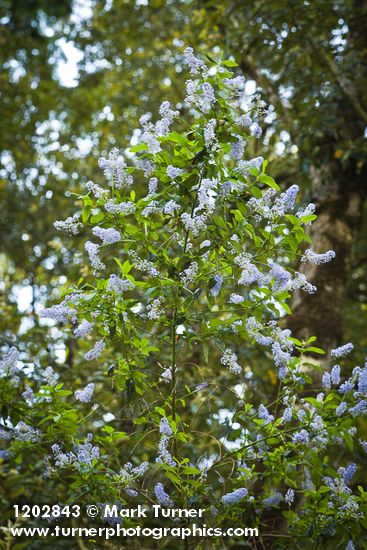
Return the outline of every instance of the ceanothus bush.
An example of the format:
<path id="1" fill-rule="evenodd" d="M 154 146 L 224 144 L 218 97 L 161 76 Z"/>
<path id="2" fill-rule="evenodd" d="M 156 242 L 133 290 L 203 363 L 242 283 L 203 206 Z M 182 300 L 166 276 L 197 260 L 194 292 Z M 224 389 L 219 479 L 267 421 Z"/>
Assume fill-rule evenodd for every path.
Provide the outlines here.
<path id="1" fill-rule="evenodd" d="M 50 484 L 65 483 L 68 502 L 112 502 L 128 508 L 136 504 L 205 508 L 205 524 L 217 526 L 245 525 L 259 528 L 260 536 L 278 548 L 311 547 L 340 539 L 351 549 L 365 527 L 366 498 L 362 487 L 352 488 L 357 466 L 348 460 L 355 448 L 367 453 L 367 442 L 358 438 L 359 418 L 367 412 L 367 368 L 356 367 L 348 377 L 345 368 L 332 364 L 351 351 L 351 343 L 334 350 L 323 366 L 322 383 L 315 362 L 309 363 L 308 353 L 324 353 L 313 345 L 315 337 L 304 343 L 292 337 L 289 330 L 283 328 L 292 291 L 314 293 L 317 289 L 293 268 L 300 260 L 322 264 L 333 259 L 334 251 L 314 253 L 304 227 L 316 219 L 314 204 L 301 208 L 296 205 L 297 185 L 282 192 L 267 170 L 268 162 L 256 154 L 265 105 L 258 97 L 250 103 L 244 92 L 244 78 L 230 72 L 235 62 L 209 59 L 210 68 L 187 47 L 184 56 L 193 78 L 187 81 L 185 102 L 186 120 L 165 100 L 155 122 L 149 114 L 141 117 L 140 143 L 122 153 L 116 148 L 98 161 L 106 179 L 105 187 L 88 181 L 85 193 L 76 197 L 83 208 L 68 220 L 55 222 L 55 226 L 74 235 L 82 230 L 89 273 L 66 292 L 62 303 L 46 308 L 42 313 L 88 344 L 83 360 L 89 384 L 68 390 L 53 368 L 27 373 L 15 347 L 5 352 L 1 365 L 2 395 L 8 409 L 1 426 L 2 460 L 24 476 L 23 456 L 31 449 Z M 275 400 L 258 391 L 257 373 L 250 367 L 249 351 L 260 346 L 265 363 L 271 358 L 279 387 Z M 117 408 L 128 419 L 123 430 L 98 420 L 99 388 L 112 384 L 120 396 Z M 241 542 L 255 548 L 256 540 Z M 124 519 L 125 525 L 135 525 L 133 519 Z M 203 547 L 197 538 L 194 548 Z"/>

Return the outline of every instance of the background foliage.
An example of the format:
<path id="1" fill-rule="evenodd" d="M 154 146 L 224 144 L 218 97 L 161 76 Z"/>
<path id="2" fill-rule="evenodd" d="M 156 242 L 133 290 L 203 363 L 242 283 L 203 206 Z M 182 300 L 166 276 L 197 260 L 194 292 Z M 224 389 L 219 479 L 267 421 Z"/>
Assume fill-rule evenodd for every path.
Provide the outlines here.
<path id="1" fill-rule="evenodd" d="M 337 262 L 307 274 L 319 287 L 318 300 L 295 298 L 293 320 L 289 321 L 297 336 L 317 335 L 321 345 L 327 349 L 351 339 L 358 345 L 354 357 L 360 363 L 366 353 L 366 233 L 365 229 L 366 159 L 366 5 L 365 1 L 290 2 L 274 1 L 266 2 L 164 1 L 136 2 L 117 0 L 110 2 L 22 2 L 3 1 L 1 8 L 1 154 L 0 190 L 1 206 L 1 336 L 4 347 L 18 339 L 26 356 L 39 358 L 42 366 L 54 365 L 66 379 L 87 382 L 78 343 L 72 337 L 40 324 L 37 313 L 43 304 L 57 299 L 60 286 L 85 274 L 79 262 L 71 262 L 72 254 L 80 248 L 84 236 L 76 237 L 66 245 L 53 228 L 54 219 L 66 218 L 75 208 L 68 195 L 89 179 L 99 183 L 102 177 L 96 169 L 95 158 L 112 146 L 123 144 L 138 126 L 138 119 L 146 110 L 156 114 L 159 104 L 168 94 L 172 103 L 182 100 L 183 79 L 182 49 L 187 43 L 204 52 L 223 50 L 225 56 L 233 56 L 250 82 L 248 91 L 260 92 L 270 105 L 264 141 L 277 180 L 281 185 L 300 184 L 305 197 L 316 202 L 320 216 L 315 228 L 316 248 L 337 250 Z M 64 79 L 71 69 L 68 65 L 62 75 L 63 52 L 71 42 L 75 46 L 74 55 L 79 61 L 76 79 Z M 277 388 L 269 368 L 264 368 L 264 387 Z M 252 362 L 257 360 L 256 349 L 251 355 Z"/>

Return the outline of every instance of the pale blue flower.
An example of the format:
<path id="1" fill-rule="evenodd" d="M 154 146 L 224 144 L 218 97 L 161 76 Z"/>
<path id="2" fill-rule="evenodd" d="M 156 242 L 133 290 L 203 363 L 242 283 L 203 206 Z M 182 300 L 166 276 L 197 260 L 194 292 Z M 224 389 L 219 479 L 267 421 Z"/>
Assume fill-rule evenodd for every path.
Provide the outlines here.
<path id="1" fill-rule="evenodd" d="M 300 431 L 295 433 L 292 438 L 293 443 L 300 444 L 307 444 L 309 441 L 309 436 L 308 432 L 304 429 L 303 429 Z"/>
<path id="2" fill-rule="evenodd" d="M 230 493 L 225 494 L 222 498 L 222 502 L 224 505 L 228 505 L 235 504 L 239 502 L 245 498 L 248 494 L 248 492 L 246 488 L 240 488 Z"/>
<path id="3" fill-rule="evenodd" d="M 105 343 L 103 340 L 99 340 L 90 351 L 89 351 L 84 355 L 85 359 L 89 361 L 95 359 L 99 358 L 103 351 L 105 347 Z"/>
<path id="4" fill-rule="evenodd" d="M 338 385 L 340 382 L 340 366 L 338 365 L 334 365 L 331 371 L 331 383 L 335 385 Z"/>
<path id="5" fill-rule="evenodd" d="M 90 402 L 94 391 L 94 387 L 95 387 L 94 383 L 90 383 L 82 390 L 76 390 L 74 393 L 75 398 L 79 401 L 83 403 L 85 403 Z"/>
<path id="6" fill-rule="evenodd" d="M 279 506 L 280 502 L 282 502 L 283 498 L 283 495 L 279 492 L 277 492 L 262 501 L 262 502 L 265 508 L 269 509 L 272 508 Z"/>
<path id="7" fill-rule="evenodd" d="M 309 249 L 305 251 L 303 256 L 301 257 L 301 261 L 303 262 L 307 261 L 313 264 L 318 265 L 319 265 L 330 262 L 334 257 L 335 259 L 335 253 L 332 249 L 324 253 L 319 254 L 314 252 L 312 249 Z M 340 355 L 334 355 L 332 354 L 333 357 L 340 357 Z"/>
<path id="8" fill-rule="evenodd" d="M 359 372 L 358 383 L 358 392 L 364 395 L 367 394 L 367 369 L 366 367 Z"/>
<path id="9" fill-rule="evenodd" d="M 294 500 L 295 496 L 295 494 L 294 490 L 290 488 L 287 492 L 285 496 L 285 502 L 290 505 Z"/>
<path id="10" fill-rule="evenodd" d="M 347 410 L 348 406 L 346 402 L 341 402 L 339 406 L 335 409 L 336 416 L 340 416 Z"/>
<path id="11" fill-rule="evenodd" d="M 348 354 L 352 351 L 354 346 L 353 345 L 352 343 L 347 343 L 347 344 L 331 350 L 331 355 L 332 357 L 337 358 L 343 357 Z"/>
<path id="12" fill-rule="evenodd" d="M 222 285 L 223 281 L 223 277 L 219 274 L 217 274 L 213 276 L 214 280 L 216 281 L 214 286 L 210 289 L 210 292 L 209 292 L 211 296 L 215 297 L 219 295 Z"/>
<path id="13" fill-rule="evenodd" d="M 171 436 L 173 433 L 173 431 L 167 419 L 168 418 L 162 417 L 160 421 L 160 426 L 159 430 L 161 434 L 163 434 L 167 436 Z"/>
<path id="14" fill-rule="evenodd" d="M 92 231 L 93 234 L 101 239 L 103 244 L 113 244 L 120 241 L 121 237 L 120 232 L 113 228 L 108 228 L 94 227 Z"/>
<path id="15" fill-rule="evenodd" d="M 155 492 L 156 497 L 158 501 L 161 506 L 172 507 L 173 503 L 169 496 L 165 491 L 163 486 L 161 482 L 157 483 L 154 490 Z"/>

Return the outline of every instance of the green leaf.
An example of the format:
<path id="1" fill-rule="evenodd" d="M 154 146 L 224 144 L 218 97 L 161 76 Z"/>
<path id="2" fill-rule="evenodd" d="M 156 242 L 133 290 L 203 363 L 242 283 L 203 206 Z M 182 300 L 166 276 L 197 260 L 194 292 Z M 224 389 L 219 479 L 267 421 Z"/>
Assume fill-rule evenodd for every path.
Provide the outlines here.
<path id="1" fill-rule="evenodd" d="M 97 224 L 103 220 L 105 216 L 104 212 L 100 211 L 98 214 L 94 215 L 91 216 L 90 221 L 91 224 Z"/>
<path id="2" fill-rule="evenodd" d="M 222 61 L 221 64 L 227 67 L 236 67 L 239 65 L 234 61 L 229 59 L 229 60 Z"/>
<path id="3" fill-rule="evenodd" d="M 207 343 L 205 342 L 203 342 L 202 345 L 202 350 L 204 362 L 206 364 L 208 364 L 209 358 L 209 347 Z"/>
<path id="4" fill-rule="evenodd" d="M 278 191 L 280 191 L 280 189 L 278 185 L 277 185 L 275 181 L 272 177 L 265 174 L 260 174 L 257 179 L 259 181 L 274 189 Z"/>
<path id="5" fill-rule="evenodd" d="M 348 433 L 344 433 L 344 440 L 347 446 L 350 451 L 353 451 L 354 445 L 353 437 L 349 434 Z"/>
<path id="6" fill-rule="evenodd" d="M 169 140 L 174 142 L 187 145 L 187 139 L 179 133 L 175 131 L 168 133 L 167 137 Z"/>
<path id="7" fill-rule="evenodd" d="M 91 206 L 89 205 L 87 205 L 83 207 L 82 212 L 82 220 L 85 224 L 87 222 L 90 215 L 91 210 Z"/>
<path id="8" fill-rule="evenodd" d="M 292 315 L 292 311 L 290 307 L 286 302 L 282 301 L 283 302 L 279 302 L 279 303 L 284 310 L 285 310 L 288 315 Z"/>
<path id="9" fill-rule="evenodd" d="M 253 185 L 249 190 L 252 195 L 256 198 L 262 198 L 262 193 L 260 189 L 255 185 Z"/>
<path id="10" fill-rule="evenodd" d="M 238 210 L 231 210 L 231 212 L 234 216 L 237 222 L 241 222 L 243 218 L 243 217 L 242 213 Z"/>
<path id="11" fill-rule="evenodd" d="M 194 467 L 185 467 L 182 472 L 183 474 L 190 475 L 196 475 L 200 474 L 200 470 Z"/>
<path id="12" fill-rule="evenodd" d="M 134 153 L 135 152 L 140 152 L 148 150 L 148 146 L 144 143 L 141 143 L 141 144 L 134 146 L 129 149 L 129 151 Z"/>
<path id="13" fill-rule="evenodd" d="M 300 217 L 300 222 L 304 223 L 308 223 L 313 221 L 318 218 L 317 217 L 317 216 L 313 214 L 311 215 L 307 215 L 301 218 Z"/>
<path id="14" fill-rule="evenodd" d="M 325 351 L 322 349 L 317 347 L 311 346 L 312 347 L 307 347 L 305 350 L 305 352 L 312 352 L 318 354 L 325 354 Z"/>
<path id="15" fill-rule="evenodd" d="M 178 484 L 181 485 L 181 480 L 177 475 L 170 471 L 165 471 L 165 476 L 173 482 Z"/>

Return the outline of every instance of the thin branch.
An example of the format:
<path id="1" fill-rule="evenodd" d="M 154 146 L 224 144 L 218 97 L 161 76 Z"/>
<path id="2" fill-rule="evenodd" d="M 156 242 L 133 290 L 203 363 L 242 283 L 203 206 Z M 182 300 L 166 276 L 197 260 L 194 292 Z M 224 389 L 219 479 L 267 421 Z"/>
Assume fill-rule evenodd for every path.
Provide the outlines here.
<path id="1" fill-rule="evenodd" d="M 357 115 L 367 124 L 367 113 L 359 101 L 357 95 L 355 91 L 352 87 L 350 80 L 346 80 L 340 73 L 337 65 L 331 57 L 327 53 L 325 49 L 316 44 L 312 38 L 308 37 L 308 40 L 315 52 L 320 55 L 341 90 L 345 96 L 350 102 L 354 109 Z"/>

